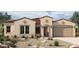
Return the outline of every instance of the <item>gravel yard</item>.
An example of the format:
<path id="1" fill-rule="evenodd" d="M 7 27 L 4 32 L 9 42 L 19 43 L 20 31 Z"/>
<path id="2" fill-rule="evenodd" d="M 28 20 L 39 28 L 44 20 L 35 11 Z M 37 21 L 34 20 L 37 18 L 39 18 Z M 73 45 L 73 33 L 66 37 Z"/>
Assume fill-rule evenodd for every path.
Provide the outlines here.
<path id="1" fill-rule="evenodd" d="M 55 39 L 57 40 L 48 40 L 48 38 L 41 38 L 35 39 L 31 38 L 27 39 L 21 38 L 22 39 L 18 41 L 16 45 L 17 45 L 17 48 L 69 48 L 70 44 L 71 46 L 72 44 L 59 40 Z M 57 41 L 58 46 L 55 46 L 55 42 Z"/>

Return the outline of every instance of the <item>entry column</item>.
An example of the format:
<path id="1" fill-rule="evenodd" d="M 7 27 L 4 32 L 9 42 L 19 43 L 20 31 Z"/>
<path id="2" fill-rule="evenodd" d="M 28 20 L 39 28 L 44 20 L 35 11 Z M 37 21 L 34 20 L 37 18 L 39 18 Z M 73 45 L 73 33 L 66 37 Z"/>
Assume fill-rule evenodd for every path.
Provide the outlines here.
<path id="1" fill-rule="evenodd" d="M 39 27 L 41 28 L 41 36 L 44 37 L 44 26 Z"/>
<path id="2" fill-rule="evenodd" d="M 49 29 L 49 37 L 50 37 L 54 36 L 52 34 L 52 26 L 50 26 Z"/>

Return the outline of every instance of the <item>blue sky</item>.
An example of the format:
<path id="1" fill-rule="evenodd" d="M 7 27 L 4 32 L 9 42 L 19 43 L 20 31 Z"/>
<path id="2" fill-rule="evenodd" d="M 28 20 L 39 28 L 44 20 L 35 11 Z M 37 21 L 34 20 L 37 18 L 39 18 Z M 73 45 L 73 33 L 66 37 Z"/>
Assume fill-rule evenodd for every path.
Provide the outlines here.
<path id="1" fill-rule="evenodd" d="M 66 18 L 67 19 L 71 17 L 73 15 L 74 11 L 8 11 L 8 14 L 12 15 L 13 20 L 14 19 L 17 19 L 22 17 L 35 18 L 45 16 L 50 16 L 57 20 L 62 18 Z"/>

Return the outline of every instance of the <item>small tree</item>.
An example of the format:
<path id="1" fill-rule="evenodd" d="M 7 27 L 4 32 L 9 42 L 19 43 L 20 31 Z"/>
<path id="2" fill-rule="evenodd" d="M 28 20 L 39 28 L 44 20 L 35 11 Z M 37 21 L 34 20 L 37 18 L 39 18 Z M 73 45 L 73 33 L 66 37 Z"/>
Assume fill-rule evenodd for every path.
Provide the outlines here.
<path id="1" fill-rule="evenodd" d="M 72 17 L 70 18 L 72 22 L 74 22 L 79 25 L 79 12 L 75 11 L 77 12 L 74 12 Z"/>

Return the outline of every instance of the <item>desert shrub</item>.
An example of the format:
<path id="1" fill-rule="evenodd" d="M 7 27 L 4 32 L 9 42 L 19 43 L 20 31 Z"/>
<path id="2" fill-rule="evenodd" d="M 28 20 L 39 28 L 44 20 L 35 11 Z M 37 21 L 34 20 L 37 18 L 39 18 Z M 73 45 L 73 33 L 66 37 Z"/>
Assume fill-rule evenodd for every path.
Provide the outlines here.
<path id="1" fill-rule="evenodd" d="M 1 35 L 0 36 L 0 43 L 3 44 L 5 40 L 5 37 Z"/>
<path id="2" fill-rule="evenodd" d="M 11 47 L 16 48 L 17 46 L 15 44 L 11 44 Z"/>
<path id="3" fill-rule="evenodd" d="M 15 44 L 18 42 L 15 40 L 11 40 L 12 43 Z"/>
<path id="4" fill-rule="evenodd" d="M 7 37 L 6 41 L 10 41 L 9 37 L 8 39 Z"/>
<path id="5" fill-rule="evenodd" d="M 54 46 L 59 46 L 59 42 L 57 41 L 55 41 L 54 44 Z"/>
<path id="6" fill-rule="evenodd" d="M 6 36 L 5 39 L 6 41 L 10 41 L 10 40 L 9 36 Z"/>
<path id="7" fill-rule="evenodd" d="M 16 48 L 16 46 L 17 40 L 11 40 L 11 42 L 10 46 L 14 48 Z"/>
<path id="8" fill-rule="evenodd" d="M 29 37 L 27 36 L 23 37 L 27 40 Z"/>
<path id="9" fill-rule="evenodd" d="M 40 48 L 38 46 L 35 48 Z"/>
<path id="10" fill-rule="evenodd" d="M 31 38 L 34 38 L 34 35 L 32 35 Z"/>
<path id="11" fill-rule="evenodd" d="M 24 34 L 21 38 L 25 38 Z"/>
<path id="12" fill-rule="evenodd" d="M 49 46 L 54 46 L 51 44 L 49 44 Z"/>
<path id="13" fill-rule="evenodd" d="M 9 38 L 9 36 L 4 37 L 7 38 Z"/>
<path id="14" fill-rule="evenodd" d="M 16 34 L 15 36 L 14 34 L 14 38 L 17 38 Z"/>
<path id="15" fill-rule="evenodd" d="M 48 40 L 53 40 L 53 39 L 49 37 Z"/>
<path id="16" fill-rule="evenodd" d="M 37 33 L 36 38 L 40 38 L 41 36 L 42 35 L 38 34 Z"/>
<path id="17" fill-rule="evenodd" d="M 28 44 L 28 46 L 33 46 L 30 44 Z"/>
<path id="18" fill-rule="evenodd" d="M 40 38 L 40 36 L 37 36 L 37 38 Z"/>

